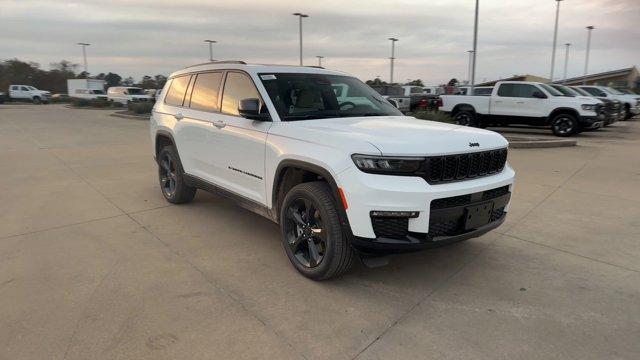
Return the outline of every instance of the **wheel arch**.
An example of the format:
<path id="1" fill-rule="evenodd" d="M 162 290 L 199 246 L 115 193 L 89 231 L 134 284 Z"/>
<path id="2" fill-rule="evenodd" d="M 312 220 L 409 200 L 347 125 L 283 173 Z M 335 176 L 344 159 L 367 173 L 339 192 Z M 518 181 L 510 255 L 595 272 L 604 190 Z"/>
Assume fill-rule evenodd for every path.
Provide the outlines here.
<path id="1" fill-rule="evenodd" d="M 474 106 L 470 104 L 462 103 L 464 104 L 459 104 L 455 105 L 451 112 L 452 116 L 455 116 L 458 112 L 465 111 L 469 111 L 475 114 L 476 112 Z"/>
<path id="2" fill-rule="evenodd" d="M 546 121 L 550 124 L 553 118 L 558 115 L 561 114 L 567 114 L 571 115 L 575 117 L 576 121 L 578 121 L 579 116 L 580 116 L 577 110 L 572 108 L 565 107 L 561 107 L 553 110 L 549 115 Z"/>
<path id="3" fill-rule="evenodd" d="M 155 145 L 154 143 L 155 151 L 154 156 L 158 156 L 157 155 L 161 149 L 165 146 L 170 145 L 176 146 L 176 143 L 172 135 L 169 131 L 163 130 L 159 130 L 156 132 L 155 139 Z M 177 151 L 177 146 L 176 149 Z"/>
<path id="4" fill-rule="evenodd" d="M 280 162 L 276 169 L 272 186 L 272 210 L 274 218 L 279 222 L 281 203 L 284 198 L 287 190 L 300 183 L 312 181 L 322 180 L 326 181 L 330 188 L 335 201 L 340 218 L 341 223 L 350 231 L 346 214 L 346 210 L 343 205 L 341 193 L 338 185 L 330 171 L 319 165 L 302 160 L 290 159 L 285 159 Z M 309 178 L 310 174 L 314 174 L 320 178 L 313 179 Z"/>

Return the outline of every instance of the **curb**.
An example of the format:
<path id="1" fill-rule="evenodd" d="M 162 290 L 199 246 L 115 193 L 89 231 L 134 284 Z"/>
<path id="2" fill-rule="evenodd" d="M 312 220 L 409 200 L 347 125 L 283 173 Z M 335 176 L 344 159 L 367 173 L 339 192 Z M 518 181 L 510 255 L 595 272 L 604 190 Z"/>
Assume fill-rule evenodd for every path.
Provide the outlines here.
<path id="1" fill-rule="evenodd" d="M 142 116 L 136 115 L 125 114 L 117 113 L 118 112 L 108 115 L 110 116 L 117 117 L 121 118 L 139 120 L 149 120 L 151 114 Z"/>
<path id="2" fill-rule="evenodd" d="M 577 146 L 577 140 L 571 139 L 553 139 L 531 138 L 514 138 L 506 137 L 509 142 L 509 148 L 547 148 L 566 147 Z"/>

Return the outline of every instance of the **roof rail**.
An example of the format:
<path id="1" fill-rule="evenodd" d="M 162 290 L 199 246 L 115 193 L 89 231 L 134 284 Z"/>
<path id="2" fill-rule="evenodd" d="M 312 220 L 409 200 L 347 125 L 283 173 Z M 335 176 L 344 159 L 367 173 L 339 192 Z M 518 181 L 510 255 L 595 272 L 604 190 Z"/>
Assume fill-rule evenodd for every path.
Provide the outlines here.
<path id="1" fill-rule="evenodd" d="M 237 60 L 225 60 L 221 61 L 212 61 L 204 63 L 196 64 L 185 67 L 185 69 L 194 67 L 199 66 L 213 64 L 246 64 L 246 62 Z"/>
<path id="2" fill-rule="evenodd" d="M 309 66 L 304 66 L 307 67 L 314 68 L 325 69 L 325 68 L 321 66 L 307 65 Z"/>

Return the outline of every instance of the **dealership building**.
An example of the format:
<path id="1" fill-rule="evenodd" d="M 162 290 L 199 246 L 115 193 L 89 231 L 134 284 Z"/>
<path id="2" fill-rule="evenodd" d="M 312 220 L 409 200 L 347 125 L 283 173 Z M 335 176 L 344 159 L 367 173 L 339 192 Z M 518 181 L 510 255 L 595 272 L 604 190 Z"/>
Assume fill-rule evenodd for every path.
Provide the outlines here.
<path id="1" fill-rule="evenodd" d="M 570 85 L 583 85 L 581 84 L 591 85 L 608 86 L 616 88 L 636 89 L 635 90 L 640 89 L 640 74 L 635 66 L 633 67 L 593 74 L 556 81 L 555 83 Z"/>

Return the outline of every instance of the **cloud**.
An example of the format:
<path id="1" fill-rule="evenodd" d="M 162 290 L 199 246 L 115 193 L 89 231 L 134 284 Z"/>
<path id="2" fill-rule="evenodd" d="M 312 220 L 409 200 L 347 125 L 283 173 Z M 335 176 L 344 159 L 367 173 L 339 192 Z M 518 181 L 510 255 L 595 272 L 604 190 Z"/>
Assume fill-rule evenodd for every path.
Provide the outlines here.
<path id="1" fill-rule="evenodd" d="M 384 79 L 388 78 L 390 49 L 389 36 L 398 37 L 395 79 L 400 80 L 421 78 L 427 83 L 439 84 L 451 78 L 466 79 L 468 54 L 472 41 L 474 1 L 470 0 L 405 0 L 299 1 L 293 8 L 290 1 L 237 0 L 233 1 L 95 0 L 57 2 L 29 0 L 3 0 L 0 17 L 3 27 L 0 37 L 0 58 L 18 58 L 47 64 L 61 59 L 82 63 L 80 48 L 75 44 L 83 40 L 92 44 L 88 49 L 90 71 L 94 73 L 110 71 L 139 78 L 144 74 L 167 74 L 181 67 L 208 60 L 208 48 L 203 39 L 215 39 L 214 57 L 259 62 L 296 64 L 298 54 L 298 22 L 290 13 L 301 11 L 311 15 L 304 22 L 304 47 L 306 64 L 316 64 L 315 55 L 324 55 L 323 66 L 352 73 L 362 79 L 369 79 L 379 75 Z M 479 30 L 477 80 L 490 79 L 525 73 L 549 76 L 555 2 L 538 0 L 500 1 L 481 0 Z M 583 0 L 561 2 L 556 74 L 560 76 L 564 57 L 564 43 L 571 42 L 569 76 L 579 75 L 583 72 L 587 24 L 594 27 L 590 67 L 594 72 L 632 66 L 640 56 L 640 27 L 635 23 L 640 16 L 640 1 Z"/>

